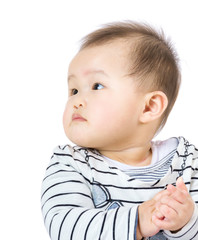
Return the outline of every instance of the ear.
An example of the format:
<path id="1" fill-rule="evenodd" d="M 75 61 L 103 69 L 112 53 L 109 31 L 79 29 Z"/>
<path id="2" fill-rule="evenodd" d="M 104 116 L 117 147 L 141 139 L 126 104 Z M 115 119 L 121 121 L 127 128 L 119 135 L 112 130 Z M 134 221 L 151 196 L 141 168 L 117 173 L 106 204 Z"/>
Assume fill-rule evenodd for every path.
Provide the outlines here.
<path id="1" fill-rule="evenodd" d="M 159 91 L 154 91 L 156 92 L 152 92 L 145 95 L 145 99 L 142 112 L 141 111 L 140 121 L 143 123 L 147 123 L 155 120 L 160 118 L 166 109 L 168 104 L 168 100 L 166 95 L 163 92 Z"/>

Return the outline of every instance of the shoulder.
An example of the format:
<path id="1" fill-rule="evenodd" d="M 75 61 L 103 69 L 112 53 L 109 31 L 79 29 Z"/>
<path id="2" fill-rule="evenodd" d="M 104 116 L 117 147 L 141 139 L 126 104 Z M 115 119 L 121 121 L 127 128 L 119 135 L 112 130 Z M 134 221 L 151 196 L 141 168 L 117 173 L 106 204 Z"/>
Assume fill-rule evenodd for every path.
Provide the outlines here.
<path id="1" fill-rule="evenodd" d="M 59 145 L 54 148 L 53 153 L 54 154 L 58 156 L 64 156 L 69 155 L 74 156 L 75 154 L 76 153 L 84 152 L 80 150 L 84 150 L 84 149 L 78 146 L 72 146 L 68 144 L 66 145 Z"/>
<path id="2" fill-rule="evenodd" d="M 51 160 L 57 162 L 64 164 L 68 164 L 76 168 L 81 169 L 88 168 L 86 167 L 91 168 L 90 166 L 94 164 L 94 162 L 98 160 L 98 161 L 103 162 L 102 157 L 96 150 L 93 150 L 85 148 L 78 146 L 64 145 L 60 145 L 55 148 L 54 149 L 53 154 Z"/>
<path id="3" fill-rule="evenodd" d="M 175 149 L 179 155 L 184 155 L 184 153 L 188 151 L 189 152 L 196 154 L 197 154 L 198 149 L 196 148 L 194 144 L 190 143 L 187 139 L 182 136 L 178 136 L 180 137 L 174 137 L 164 140 L 160 141 L 156 141 L 152 142 L 153 147 L 156 147 L 160 149 L 165 149 L 166 151 L 170 151 Z"/>
<path id="4" fill-rule="evenodd" d="M 65 145 L 58 145 L 58 146 L 54 148 L 53 152 L 52 159 L 54 158 L 59 161 L 63 163 L 65 162 L 72 161 L 78 161 L 85 162 L 86 154 L 87 149 L 85 149 L 81 147 L 77 146 Z"/>
<path id="5" fill-rule="evenodd" d="M 177 149 L 178 154 L 183 156 L 186 155 L 193 155 L 198 157 L 198 150 L 195 145 L 190 142 L 185 138 L 183 137 L 178 137 L 178 141 L 179 141 Z"/>
<path id="6" fill-rule="evenodd" d="M 198 167 L 198 150 L 195 146 L 195 145 L 189 142 L 186 138 L 182 137 L 178 137 L 178 146 L 176 150 L 176 153 L 173 159 L 172 166 L 175 172 L 177 172 L 181 174 L 186 174 L 190 176 L 193 173 L 191 172 L 197 171 Z"/>

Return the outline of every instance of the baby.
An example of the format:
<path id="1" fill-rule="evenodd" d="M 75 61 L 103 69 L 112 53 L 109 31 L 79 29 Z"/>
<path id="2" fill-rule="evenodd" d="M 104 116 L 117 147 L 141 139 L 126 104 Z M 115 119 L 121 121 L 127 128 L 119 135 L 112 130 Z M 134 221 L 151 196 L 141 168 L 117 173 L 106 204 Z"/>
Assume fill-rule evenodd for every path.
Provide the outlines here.
<path id="1" fill-rule="evenodd" d="M 69 94 L 63 118 L 63 124 L 66 135 L 76 146 L 59 146 L 55 149 L 42 184 L 42 211 L 46 227 L 52 240 L 95 240 L 170 239 L 198 239 L 198 150 L 183 137 L 173 138 L 163 141 L 156 141 L 152 140 L 165 123 L 177 97 L 180 84 L 180 73 L 177 56 L 169 41 L 167 41 L 162 32 L 158 32 L 148 25 L 129 21 L 127 22 L 118 22 L 106 25 L 90 34 L 84 38 L 80 50 L 70 63 L 68 74 L 68 86 Z"/>

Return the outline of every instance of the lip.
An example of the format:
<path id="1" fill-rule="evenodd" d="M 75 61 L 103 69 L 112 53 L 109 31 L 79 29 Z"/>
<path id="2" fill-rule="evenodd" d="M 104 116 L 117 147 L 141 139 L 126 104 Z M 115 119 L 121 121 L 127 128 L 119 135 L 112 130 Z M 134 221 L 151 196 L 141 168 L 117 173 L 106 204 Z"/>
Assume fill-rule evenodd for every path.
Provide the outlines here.
<path id="1" fill-rule="evenodd" d="M 72 115 L 72 121 L 83 121 L 81 122 L 86 121 L 88 121 L 86 119 L 79 114 L 75 113 Z"/>

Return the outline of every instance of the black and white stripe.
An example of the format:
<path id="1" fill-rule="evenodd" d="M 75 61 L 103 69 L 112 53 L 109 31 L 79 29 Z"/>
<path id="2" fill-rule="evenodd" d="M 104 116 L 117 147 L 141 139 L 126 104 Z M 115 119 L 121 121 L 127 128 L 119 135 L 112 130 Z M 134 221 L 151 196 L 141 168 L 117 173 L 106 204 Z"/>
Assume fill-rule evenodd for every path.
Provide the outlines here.
<path id="1" fill-rule="evenodd" d="M 42 185 L 41 204 L 44 221 L 47 229 L 52 240 L 81 240 L 106 239 L 111 240 L 115 239 L 130 240 L 134 239 L 135 233 L 137 208 L 139 204 L 150 199 L 157 193 L 165 188 L 169 184 L 175 184 L 180 172 L 182 171 L 184 181 L 195 203 L 198 203 L 198 151 L 194 146 L 189 144 L 184 138 L 180 138 L 177 150 L 158 163 L 156 170 L 152 172 L 145 171 L 138 175 L 137 173 L 129 175 L 118 169 L 110 166 L 104 162 L 102 156 L 96 152 L 80 147 L 61 146 L 56 148 L 47 170 Z M 197 239 L 198 220 L 197 219 L 197 205 L 193 218 L 188 224 L 188 228 L 185 228 L 185 232 L 182 230 L 175 234 L 168 232 L 162 232 L 169 239 Z M 139 177 L 141 174 L 145 174 L 144 178 Z M 184 167 L 183 161 L 186 158 Z M 151 179 L 149 182 L 145 179 Z M 187 148 L 188 154 L 185 153 Z"/>

